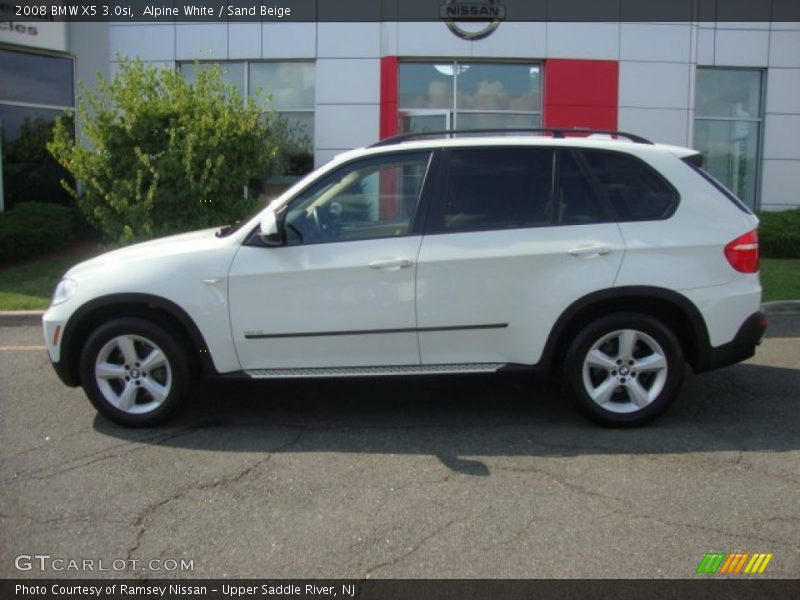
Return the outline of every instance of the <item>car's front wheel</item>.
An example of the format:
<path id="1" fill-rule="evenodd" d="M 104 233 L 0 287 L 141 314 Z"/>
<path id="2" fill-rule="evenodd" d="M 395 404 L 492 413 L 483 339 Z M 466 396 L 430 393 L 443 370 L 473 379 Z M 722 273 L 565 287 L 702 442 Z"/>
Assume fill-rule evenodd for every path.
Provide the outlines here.
<path id="1" fill-rule="evenodd" d="M 595 320 L 582 330 L 569 347 L 564 365 L 564 373 L 569 390 L 583 412 L 594 421 L 606 426 L 635 426 L 645 423 L 664 411 L 680 392 L 685 370 L 682 348 L 672 331 L 660 321 L 650 316 L 636 313 L 617 313 Z"/>
<path id="2" fill-rule="evenodd" d="M 147 320 L 136 318 L 120 318 L 108 322 L 96 330 L 87 341 L 82 351 L 80 367 L 82 384 L 89 399 L 99 412 L 114 422 L 127 426 L 151 426 L 160 423 L 182 403 L 187 395 L 189 371 L 182 349 L 173 336 L 163 328 Z"/>

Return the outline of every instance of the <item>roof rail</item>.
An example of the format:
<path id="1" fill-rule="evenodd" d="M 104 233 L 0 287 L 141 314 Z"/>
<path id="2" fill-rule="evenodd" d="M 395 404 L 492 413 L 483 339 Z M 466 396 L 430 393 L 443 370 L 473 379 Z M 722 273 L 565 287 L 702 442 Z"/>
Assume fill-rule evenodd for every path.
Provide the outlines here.
<path id="1" fill-rule="evenodd" d="M 381 140 L 371 145 L 370 148 L 385 146 L 415 139 L 435 137 L 453 138 L 458 135 L 469 137 L 474 134 L 521 133 L 549 133 L 554 138 L 562 139 L 569 135 L 599 134 L 625 138 L 635 143 L 646 144 L 654 144 L 651 141 L 637 135 L 613 130 L 598 130 L 587 128 L 521 128 L 517 129 L 485 129 L 463 130 L 448 130 L 424 132 L 414 132 L 397 135 Z"/>

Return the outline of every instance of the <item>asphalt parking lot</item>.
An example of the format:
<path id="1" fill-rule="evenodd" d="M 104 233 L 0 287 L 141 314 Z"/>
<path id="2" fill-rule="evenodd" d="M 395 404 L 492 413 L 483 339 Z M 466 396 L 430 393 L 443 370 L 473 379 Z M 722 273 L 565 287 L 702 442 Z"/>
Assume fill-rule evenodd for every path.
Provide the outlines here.
<path id="1" fill-rule="evenodd" d="M 281 383 L 255 386 L 206 386 L 191 407 L 163 429 L 125 430 L 97 417 L 80 389 L 64 388 L 50 368 L 37 327 L 0 327 L 0 577 L 323 577 L 364 578 L 691 577 L 706 552 L 771 552 L 775 555 L 762 577 L 798 577 L 800 563 L 800 338 L 768 339 L 748 363 L 700 376 L 689 375 L 683 395 L 669 413 L 652 425 L 638 430 L 603 430 L 582 421 L 551 389 L 516 378 L 478 377 Z M 14 558 L 22 554 L 74 559 L 125 560 L 125 570 L 105 572 L 16 571 Z M 155 572 L 130 561 L 193 560 L 191 571 Z"/>

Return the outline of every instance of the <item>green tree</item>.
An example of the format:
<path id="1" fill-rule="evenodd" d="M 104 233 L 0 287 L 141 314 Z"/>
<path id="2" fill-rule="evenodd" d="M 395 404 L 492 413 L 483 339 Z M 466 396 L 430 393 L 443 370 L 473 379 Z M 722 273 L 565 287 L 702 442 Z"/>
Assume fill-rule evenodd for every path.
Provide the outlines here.
<path id="1" fill-rule="evenodd" d="M 225 84 L 217 67 L 200 69 L 194 82 L 188 83 L 178 70 L 154 67 L 136 60 L 121 62 L 119 71 L 111 81 L 99 76 L 95 92 L 82 88 L 77 107 L 78 137 L 73 136 L 67 119 L 58 119 L 48 150 L 75 178 L 77 186 L 62 180 L 62 185 L 76 198 L 81 211 L 108 239 L 122 243 L 232 222 L 253 209 L 257 201 L 247 183 L 262 181 L 278 166 L 278 147 L 273 134 L 275 113 L 242 98 L 235 87 Z"/>

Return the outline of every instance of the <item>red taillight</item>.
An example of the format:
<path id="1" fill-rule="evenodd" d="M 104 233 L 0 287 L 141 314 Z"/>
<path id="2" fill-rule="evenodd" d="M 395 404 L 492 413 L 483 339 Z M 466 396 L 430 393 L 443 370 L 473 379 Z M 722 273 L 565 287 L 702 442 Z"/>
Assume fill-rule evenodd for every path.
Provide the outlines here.
<path id="1" fill-rule="evenodd" d="M 757 230 L 753 230 L 735 239 L 726 245 L 724 251 L 726 257 L 731 266 L 736 270 L 743 273 L 756 273 L 759 269 L 759 247 Z"/>

